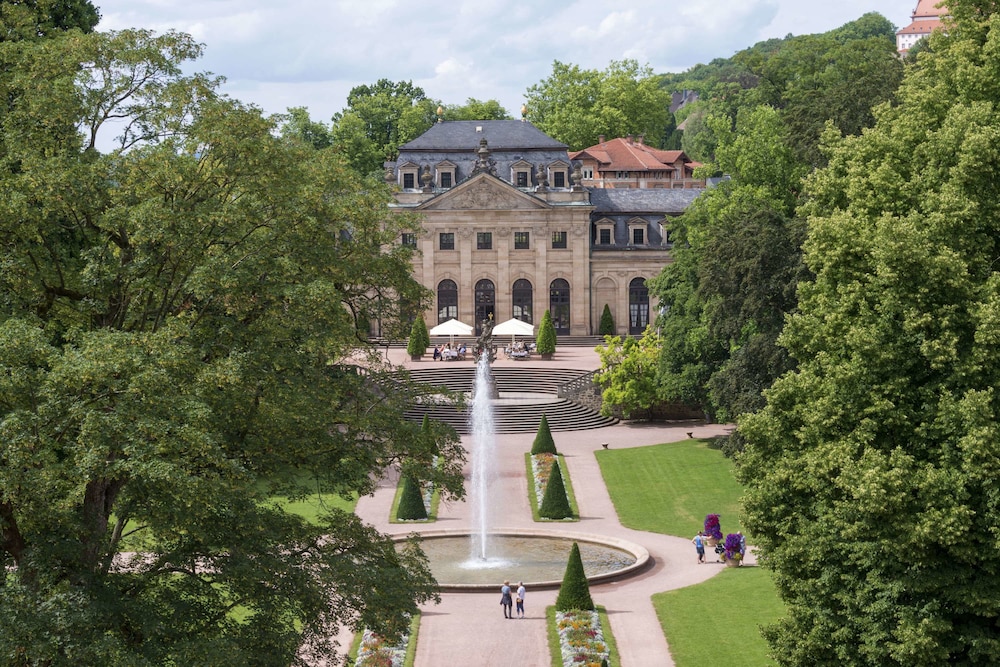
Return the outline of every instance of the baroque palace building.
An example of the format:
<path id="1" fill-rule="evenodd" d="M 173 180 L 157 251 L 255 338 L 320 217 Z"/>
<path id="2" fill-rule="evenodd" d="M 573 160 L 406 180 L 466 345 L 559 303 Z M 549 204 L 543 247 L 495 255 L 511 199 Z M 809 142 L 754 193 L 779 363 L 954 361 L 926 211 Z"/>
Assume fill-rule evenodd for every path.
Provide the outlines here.
<path id="1" fill-rule="evenodd" d="M 481 330 L 482 322 L 490 317 L 497 322 L 513 318 L 537 325 L 546 309 L 550 311 L 558 335 L 596 335 L 605 304 L 612 311 L 618 334 L 640 334 L 655 316 L 657 305 L 650 297 L 644 281 L 657 275 L 671 259 L 667 219 L 681 214 L 703 188 L 613 189 L 585 187 L 580 161 L 571 161 L 567 146 L 544 134 L 528 121 L 441 121 L 419 137 L 401 146 L 396 162 L 386 162 L 385 180 L 394 186 L 394 210 L 418 212 L 423 219 L 420 233 L 404 234 L 401 243 L 415 246 L 414 276 L 435 295 L 433 306 L 424 316 L 430 327 L 454 317 Z"/>

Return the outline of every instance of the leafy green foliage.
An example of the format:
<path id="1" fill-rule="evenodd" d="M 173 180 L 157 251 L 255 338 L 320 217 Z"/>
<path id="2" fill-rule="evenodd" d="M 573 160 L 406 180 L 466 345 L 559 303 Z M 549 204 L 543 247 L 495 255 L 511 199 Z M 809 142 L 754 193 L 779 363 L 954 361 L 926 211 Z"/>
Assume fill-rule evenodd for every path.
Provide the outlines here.
<path id="1" fill-rule="evenodd" d="M 336 153 L 279 136 L 278 121 L 215 93 L 215 81 L 201 75 L 182 76 L 182 63 L 200 52 L 188 36 L 134 31 L 84 34 L 73 32 L 32 43 L 0 44 L 3 131 L 0 145 L 0 359 L 0 573 L 0 653 L 14 664 L 303 664 L 333 657 L 337 628 L 369 626 L 391 637 L 421 602 L 436 599 L 435 582 L 419 549 L 397 547 L 351 514 L 332 508 L 314 526 L 271 499 L 370 493 L 388 469 L 406 460 L 408 473 L 453 497 L 461 495 L 463 453 L 452 432 L 425 437 L 398 416 L 417 391 L 391 371 L 357 331 L 358 318 L 372 316 L 399 336 L 408 324 L 400 304 L 421 304 L 428 295 L 410 277 L 410 256 L 392 241 L 414 222 L 388 212 L 389 194 L 347 170 Z M 104 155 L 93 150 L 106 118 L 125 117 L 118 151 Z M 143 553 L 128 553 L 124 540 L 143 545 Z"/>
<path id="2" fill-rule="evenodd" d="M 615 323 L 609 305 L 605 303 L 600 320 L 598 333 L 603 336 L 606 335 L 615 335 Z"/>
<path id="3" fill-rule="evenodd" d="M 661 88 L 651 69 L 627 58 L 621 61 L 612 61 L 604 72 L 584 69 L 554 60 L 552 75 L 528 88 L 526 94 L 527 118 L 547 134 L 567 144 L 571 150 L 578 150 L 597 144 L 600 136 L 619 137 L 643 134 L 648 145 L 660 147 L 673 129 L 673 120 L 669 111 L 671 95 Z"/>
<path id="4" fill-rule="evenodd" d="M 544 518 L 556 520 L 571 518 L 573 514 L 562 475 L 562 470 L 558 460 L 555 460 L 552 465 L 552 470 L 544 492 L 539 510 L 539 515 Z"/>
<path id="5" fill-rule="evenodd" d="M 404 475 L 402 479 L 402 489 L 397 511 L 397 519 L 402 520 L 426 520 L 428 516 L 420 486 L 410 475 Z"/>
<path id="6" fill-rule="evenodd" d="M 280 129 L 283 137 L 299 140 L 317 149 L 323 149 L 333 145 L 333 140 L 330 129 L 322 124 L 314 121 L 310 117 L 305 107 L 294 107 L 288 109 L 287 116 L 283 121 Z"/>
<path id="7" fill-rule="evenodd" d="M 23 0 L 0 3 L 0 42 L 30 40 L 55 36 L 64 31 L 77 29 L 85 33 L 92 32 L 101 19 L 96 7 L 88 0 Z"/>
<path id="8" fill-rule="evenodd" d="M 1000 39 L 997 20 L 980 15 L 995 3 L 948 2 L 956 21 L 945 34 L 934 35 L 918 66 L 907 70 L 897 106 L 883 105 L 876 110 L 877 125 L 861 136 L 841 138 L 828 132 L 829 166 L 808 179 L 810 234 L 805 244 L 805 261 L 816 277 L 800 286 L 799 312 L 790 318 L 781 339 L 798 363 L 797 370 L 780 378 L 767 393 L 767 406 L 739 423 L 747 442 L 738 473 L 748 488 L 744 514 L 789 611 L 766 635 L 780 664 L 990 664 L 1000 644 L 996 628 L 1000 575 L 994 554 L 1000 526 L 995 479 L 1000 468 L 997 339 L 1000 285 L 995 262 L 1000 242 L 996 100 L 1000 97 L 995 55 Z"/>
<path id="9" fill-rule="evenodd" d="M 442 106 L 442 120 L 448 121 L 457 120 L 509 120 L 513 119 L 507 110 L 503 108 L 499 102 L 493 99 L 484 101 L 469 97 L 463 105 L 454 105 L 450 104 Z"/>
<path id="10" fill-rule="evenodd" d="M 606 345 L 596 348 L 601 360 L 601 368 L 595 375 L 595 382 L 603 387 L 601 412 L 607 415 L 619 415 L 626 420 L 644 416 L 659 402 L 656 375 L 658 360 L 662 346 L 662 339 L 648 326 L 640 339 L 605 336 Z"/>
<path id="11" fill-rule="evenodd" d="M 426 97 L 423 89 L 408 82 L 397 82 L 381 79 L 373 85 L 360 85 L 353 88 L 348 95 L 346 108 L 334 115 L 332 133 L 334 143 L 357 173 L 368 176 L 381 176 L 384 161 L 394 159 L 400 145 L 415 138 L 430 128 L 436 120 L 436 103 Z"/>
<path id="12" fill-rule="evenodd" d="M 547 416 L 543 413 L 530 453 L 534 455 L 546 453 L 557 455 L 556 446 L 547 420 Z"/>
<path id="13" fill-rule="evenodd" d="M 553 354 L 556 348 L 557 338 L 550 311 L 546 309 L 539 326 L 539 332 L 536 339 L 536 349 L 539 354 Z"/>
<path id="14" fill-rule="evenodd" d="M 417 317 L 412 324 L 407 346 L 407 353 L 412 357 L 418 357 L 423 356 L 430 344 L 430 334 L 422 317 Z"/>
<path id="15" fill-rule="evenodd" d="M 594 610 L 594 605 L 590 594 L 589 585 L 586 577 L 578 544 L 574 542 L 571 549 L 563 579 L 560 586 L 555 605 L 556 611 L 583 610 Z"/>

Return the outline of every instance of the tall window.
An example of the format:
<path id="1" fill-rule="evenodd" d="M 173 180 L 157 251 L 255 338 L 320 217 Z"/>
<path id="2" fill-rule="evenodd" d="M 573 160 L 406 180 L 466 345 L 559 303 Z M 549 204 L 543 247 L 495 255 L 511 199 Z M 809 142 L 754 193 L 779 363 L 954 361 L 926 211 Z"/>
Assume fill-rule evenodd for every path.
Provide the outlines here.
<path id="1" fill-rule="evenodd" d="M 518 171 L 515 176 L 516 178 L 516 186 L 520 188 L 524 188 L 528 187 L 528 173 L 525 171 Z"/>
<path id="2" fill-rule="evenodd" d="M 454 233 L 440 233 L 439 240 L 439 250 L 454 250 L 455 246 L 455 237 Z"/>
<path id="3" fill-rule="evenodd" d="M 416 234 L 412 233 L 404 232 L 402 235 L 402 245 L 415 248 L 417 245 L 417 241 Z"/>
<path id="4" fill-rule="evenodd" d="M 475 318 L 476 316 L 475 329 L 477 334 L 482 333 L 482 321 L 489 319 L 495 314 L 495 287 L 493 282 L 487 279 L 477 281 L 475 288 Z"/>
<path id="5" fill-rule="evenodd" d="M 403 189 L 415 189 L 415 173 L 408 172 L 403 174 Z"/>
<path id="6" fill-rule="evenodd" d="M 562 188 L 566 187 L 566 175 L 564 171 L 553 171 L 553 186 L 557 188 Z"/>
<path id="7" fill-rule="evenodd" d="M 557 231 L 552 233 L 552 249 L 563 249 L 567 248 L 567 233 L 564 231 Z"/>
<path id="8" fill-rule="evenodd" d="M 557 334 L 562 335 L 567 335 L 570 331 L 570 287 L 568 282 L 563 279 L 557 279 L 552 281 L 550 285 L 549 306 L 550 313 Z"/>
<path id="9" fill-rule="evenodd" d="M 512 317 L 527 323 L 533 323 L 532 314 L 533 290 L 531 282 L 525 279 L 519 279 L 514 282 L 512 289 L 512 298 L 513 304 Z"/>
<path id="10" fill-rule="evenodd" d="M 445 189 L 448 189 L 452 187 L 452 173 L 449 171 L 445 172 L 442 172 L 440 176 L 440 186 Z"/>
<path id="11" fill-rule="evenodd" d="M 649 297 L 648 290 L 644 278 L 635 278 L 630 282 L 629 289 L 629 334 L 641 334 L 645 329 L 649 323 Z"/>
<path id="12" fill-rule="evenodd" d="M 457 319 L 458 315 L 458 288 L 456 283 L 449 279 L 441 281 L 438 285 L 437 291 L 438 309 L 438 324 L 442 323 L 453 318 Z"/>
<path id="13" fill-rule="evenodd" d="M 599 230 L 599 245 L 611 245 L 611 228 L 604 228 Z"/>
<path id="14" fill-rule="evenodd" d="M 645 245 L 644 236 L 644 232 L 645 230 L 639 227 L 632 228 L 632 245 Z"/>
<path id="15" fill-rule="evenodd" d="M 488 250 L 492 249 L 492 232 L 477 232 L 477 249 L 482 250 Z"/>
<path id="16" fill-rule="evenodd" d="M 524 231 L 519 232 L 514 232 L 514 245 L 515 249 L 529 249 L 530 245 L 530 232 Z"/>

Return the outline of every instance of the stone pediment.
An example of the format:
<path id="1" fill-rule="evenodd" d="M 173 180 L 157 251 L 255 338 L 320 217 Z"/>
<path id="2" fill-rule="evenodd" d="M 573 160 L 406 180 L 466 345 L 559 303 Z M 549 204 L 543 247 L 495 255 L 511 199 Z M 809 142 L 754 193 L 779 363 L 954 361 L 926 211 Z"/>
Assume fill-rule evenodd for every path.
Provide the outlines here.
<path id="1" fill-rule="evenodd" d="M 534 210 L 551 208 L 548 204 L 530 195 L 491 175 L 483 173 L 475 176 L 454 188 L 431 199 L 420 205 L 416 210 Z"/>

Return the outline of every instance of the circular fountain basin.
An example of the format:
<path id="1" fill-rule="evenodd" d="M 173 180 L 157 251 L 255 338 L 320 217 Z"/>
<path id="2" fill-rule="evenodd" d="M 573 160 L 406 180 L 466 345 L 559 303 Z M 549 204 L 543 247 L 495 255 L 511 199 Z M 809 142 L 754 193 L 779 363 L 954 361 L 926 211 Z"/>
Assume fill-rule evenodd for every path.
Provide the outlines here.
<path id="1" fill-rule="evenodd" d="M 428 557 L 431 569 L 442 591 L 455 592 L 461 591 L 476 592 L 495 590 L 504 580 L 522 581 L 531 589 L 558 588 L 561 584 L 573 542 L 578 544 L 588 581 L 593 584 L 625 578 L 641 571 L 652 563 L 648 551 L 639 545 L 622 540 L 593 535 L 551 532 L 511 531 L 490 534 L 490 556 L 485 559 L 471 556 L 472 536 L 468 533 L 429 531 L 419 534 L 421 547 Z"/>

